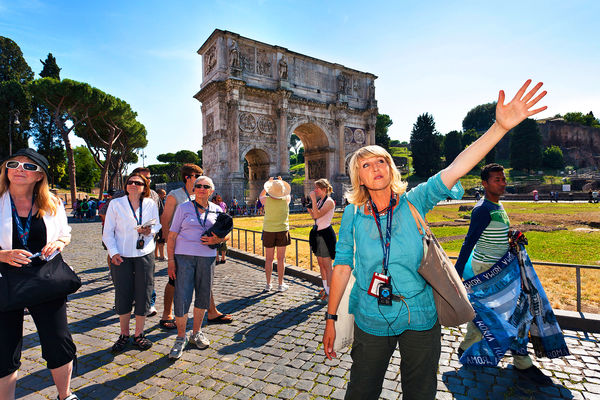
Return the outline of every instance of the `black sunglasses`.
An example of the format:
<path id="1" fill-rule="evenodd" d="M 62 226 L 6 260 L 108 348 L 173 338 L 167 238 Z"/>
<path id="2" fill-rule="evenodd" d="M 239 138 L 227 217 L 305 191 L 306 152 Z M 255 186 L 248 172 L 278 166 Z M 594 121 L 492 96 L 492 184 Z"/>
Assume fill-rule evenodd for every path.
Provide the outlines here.
<path id="1" fill-rule="evenodd" d="M 127 184 L 128 185 L 144 186 L 146 185 L 142 182 L 138 181 L 128 181 Z"/>
<path id="2" fill-rule="evenodd" d="M 201 174 L 192 174 L 194 175 L 189 175 L 188 178 L 192 178 L 196 179 L 200 177 L 200 176 L 204 176 Z"/>
<path id="3" fill-rule="evenodd" d="M 11 169 L 18 169 L 19 165 L 23 167 L 23 170 L 30 171 L 42 171 L 41 167 L 35 164 L 27 162 L 21 162 L 13 160 L 14 161 L 8 161 L 6 164 L 6 168 Z"/>
<path id="4" fill-rule="evenodd" d="M 195 187 L 196 188 L 200 189 L 201 188 L 207 189 L 211 189 L 213 188 L 209 185 L 200 184 L 196 184 Z"/>

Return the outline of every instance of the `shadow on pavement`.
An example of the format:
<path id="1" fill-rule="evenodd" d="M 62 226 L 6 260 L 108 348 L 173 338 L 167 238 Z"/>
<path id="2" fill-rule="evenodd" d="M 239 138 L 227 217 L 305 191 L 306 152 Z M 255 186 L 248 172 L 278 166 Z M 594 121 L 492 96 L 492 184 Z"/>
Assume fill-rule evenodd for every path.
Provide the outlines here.
<path id="1" fill-rule="evenodd" d="M 245 297 L 237 298 L 233 299 L 220 303 L 216 304 L 218 310 L 223 313 L 228 314 L 238 312 L 243 310 L 248 307 L 252 306 L 278 293 L 271 290 L 271 292 L 263 292 L 252 295 Z M 207 320 L 205 317 L 204 324 L 207 324 Z"/>
<path id="2" fill-rule="evenodd" d="M 562 385 L 555 384 L 552 386 L 540 386 L 519 378 L 512 368 L 483 367 L 463 366 L 459 370 L 444 372 L 442 376 L 442 380 L 450 392 L 454 395 L 459 397 L 488 399 L 492 400 L 509 399 L 517 398 L 522 399 L 555 398 L 568 399 L 574 399 L 571 391 Z"/>
<path id="3" fill-rule="evenodd" d="M 224 347 L 218 350 L 218 354 L 233 354 L 250 347 L 260 347 L 267 343 L 279 332 L 290 327 L 298 325 L 308 319 L 312 313 L 322 308 L 324 306 L 314 301 L 302 304 L 296 307 L 284 310 L 270 319 L 263 320 L 235 333 L 232 339 L 235 343 Z"/>

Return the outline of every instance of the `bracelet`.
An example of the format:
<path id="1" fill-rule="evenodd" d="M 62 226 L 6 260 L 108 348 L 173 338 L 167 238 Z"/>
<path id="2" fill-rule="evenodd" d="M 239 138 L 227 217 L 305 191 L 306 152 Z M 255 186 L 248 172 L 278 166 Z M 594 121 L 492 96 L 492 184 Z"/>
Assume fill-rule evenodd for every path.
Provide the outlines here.
<path id="1" fill-rule="evenodd" d="M 58 238 L 60 239 L 55 240 L 58 241 L 59 241 L 66 245 L 68 244 L 65 240 Z"/>

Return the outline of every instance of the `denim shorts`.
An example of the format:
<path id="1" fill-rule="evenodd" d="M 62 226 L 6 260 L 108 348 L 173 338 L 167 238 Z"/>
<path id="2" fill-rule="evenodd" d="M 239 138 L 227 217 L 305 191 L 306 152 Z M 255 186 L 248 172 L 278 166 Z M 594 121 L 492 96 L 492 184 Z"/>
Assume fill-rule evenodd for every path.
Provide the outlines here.
<path id="1" fill-rule="evenodd" d="M 176 266 L 176 272 L 174 302 L 174 312 L 176 317 L 181 317 L 186 316 L 189 310 L 194 292 L 195 291 L 194 307 L 201 309 L 209 309 L 211 291 L 215 264 L 215 257 L 210 257 L 183 255 L 175 254 Z"/>

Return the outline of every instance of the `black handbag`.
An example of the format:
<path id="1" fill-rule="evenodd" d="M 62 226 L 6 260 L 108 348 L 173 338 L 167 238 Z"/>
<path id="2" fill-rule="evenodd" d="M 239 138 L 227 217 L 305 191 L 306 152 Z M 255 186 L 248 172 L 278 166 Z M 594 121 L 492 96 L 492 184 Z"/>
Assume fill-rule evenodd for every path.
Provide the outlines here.
<path id="1" fill-rule="evenodd" d="M 202 236 L 206 236 L 210 237 L 214 233 L 218 238 L 223 238 L 232 231 L 233 227 L 233 220 L 229 214 L 219 212 L 216 219 L 215 224 L 208 229 Z M 212 249 L 216 249 L 220 244 L 207 245 Z"/>
<path id="2" fill-rule="evenodd" d="M 36 305 L 63 297 L 76 292 L 81 286 L 81 280 L 68 264 L 63 260 L 62 255 L 58 255 L 41 265 L 28 265 L 21 267 L 14 267 L 4 263 L 0 263 L 0 311 L 10 311 Z"/>

